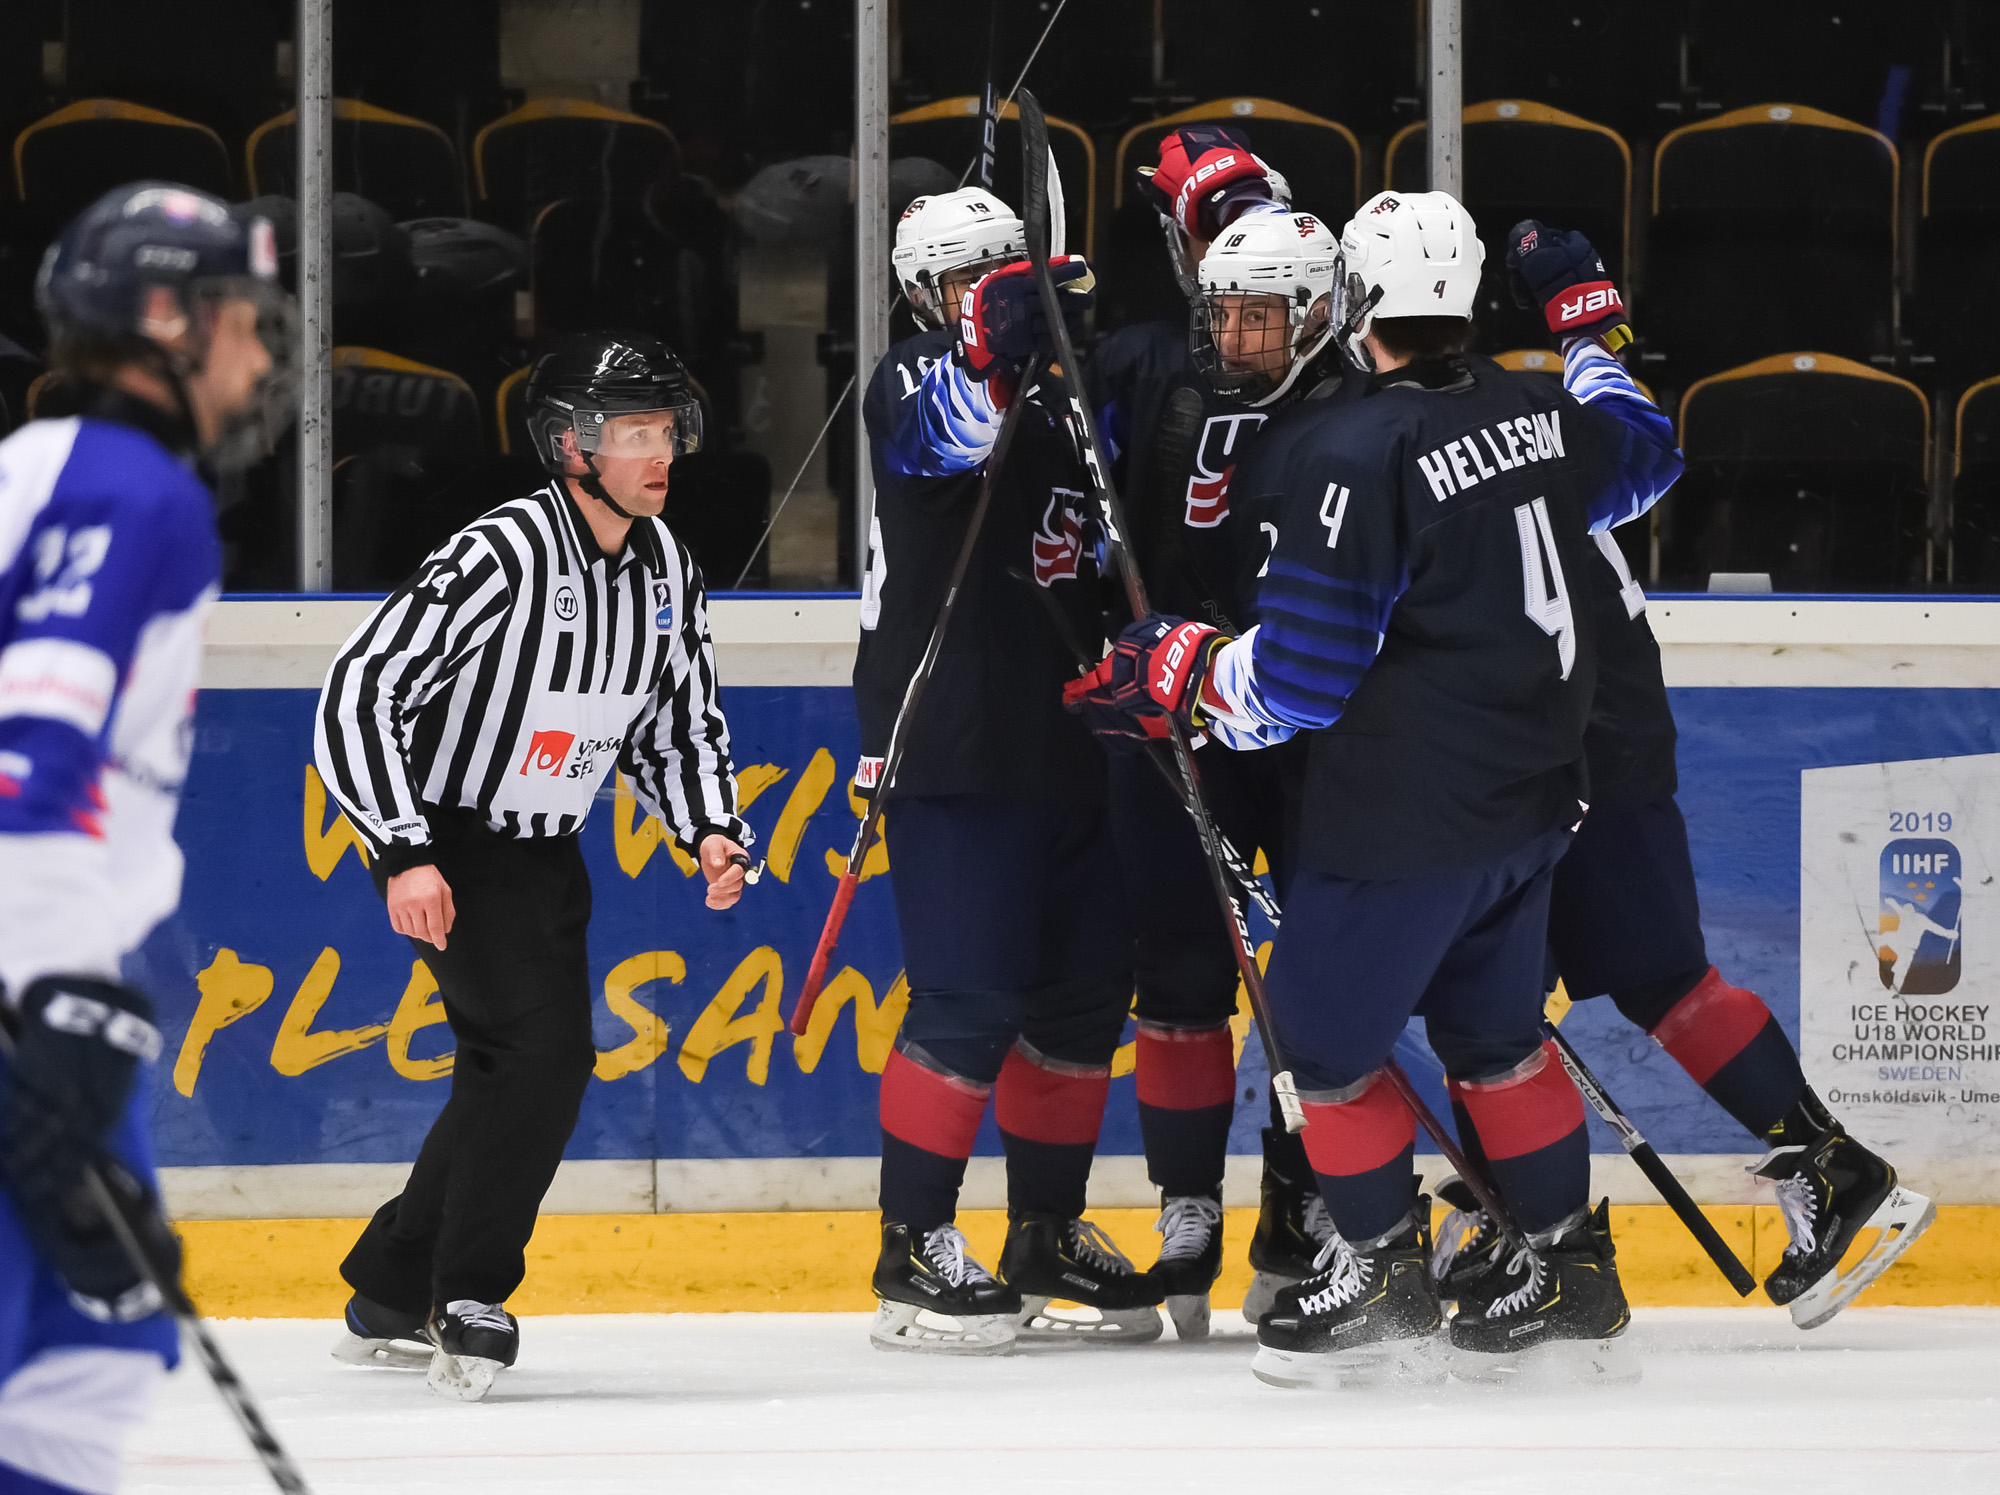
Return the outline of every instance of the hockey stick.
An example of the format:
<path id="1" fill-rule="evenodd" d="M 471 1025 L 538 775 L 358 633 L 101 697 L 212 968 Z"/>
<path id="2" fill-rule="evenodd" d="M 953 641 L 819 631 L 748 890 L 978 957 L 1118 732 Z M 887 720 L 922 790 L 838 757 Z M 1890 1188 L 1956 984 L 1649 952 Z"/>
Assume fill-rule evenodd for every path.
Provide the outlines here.
<path id="1" fill-rule="evenodd" d="M 82 1178 L 93 1202 L 110 1227 L 130 1262 L 158 1293 L 166 1309 L 194 1343 L 203 1366 L 278 1489 L 290 1495 L 310 1495 L 309 1486 L 260 1413 L 250 1393 L 236 1373 L 180 1283 L 177 1274 L 156 1261 L 138 1235 L 96 1165 L 86 1164 Z M 12 1064 L 17 1056 L 13 1033 L 0 1022 L 0 1057 Z"/>
<path id="2" fill-rule="evenodd" d="M 908 728 L 937 660 L 1006 455 L 1044 361 L 1038 354 L 1024 371 L 981 475 L 978 495 L 954 564 L 940 611 L 894 721 L 873 797 L 859 826 L 789 1025 L 794 1036 L 803 1036 L 807 1028 L 884 808 L 883 799 L 893 782 L 907 743 Z"/>
<path id="3" fill-rule="evenodd" d="M 1756 1288 L 1756 1280 L 1726 1243 L 1655 1150 L 1628 1119 L 1569 1042 L 1552 1022 L 1544 1027 L 1577 1088 L 1607 1124 L 1613 1128 L 1626 1151 L 1739 1295 L 1747 1298 Z"/>
<path id="4" fill-rule="evenodd" d="M 1085 463 L 1099 508 L 1107 545 L 1122 575 L 1127 602 L 1134 619 L 1151 613 L 1144 585 L 1126 542 L 1122 503 L 1110 484 L 1102 444 L 1082 388 L 1079 366 L 1050 267 L 1051 217 L 1050 155 L 1045 114 L 1032 92 L 1022 88 L 1018 100 L 1023 149 L 1024 209 L 1029 253 L 1073 418 L 1083 438 Z M 1302 1131 L 1306 1123 L 1294 1080 L 1276 1042 L 1244 913 L 1233 894 L 1187 738 L 1178 721 L 1169 720 L 1170 744 L 1218 899 L 1229 924 L 1234 952 L 1271 1072 L 1271 1081 L 1288 1132 Z"/>

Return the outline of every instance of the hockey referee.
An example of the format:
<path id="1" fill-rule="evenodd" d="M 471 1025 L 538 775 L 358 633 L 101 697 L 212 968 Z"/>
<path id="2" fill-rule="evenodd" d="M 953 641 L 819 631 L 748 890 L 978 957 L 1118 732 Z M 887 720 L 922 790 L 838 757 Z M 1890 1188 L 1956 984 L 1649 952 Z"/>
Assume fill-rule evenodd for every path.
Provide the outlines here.
<path id="1" fill-rule="evenodd" d="M 474 1401 L 517 1355 L 518 1324 L 502 1305 L 524 1276 L 524 1249 L 576 1119 L 595 1061 L 585 943 L 592 896 L 578 837 L 599 787 L 615 765 L 703 868 L 709 908 L 729 908 L 741 894 L 751 833 L 740 818 L 699 570 L 661 520 L 672 460 L 699 447 L 701 419 L 684 366 L 663 343 L 642 333 L 580 335 L 538 359 L 527 385 L 527 418 L 536 452 L 554 480 L 452 535 L 349 639 L 330 670 L 320 701 L 314 754 L 324 781 L 368 841 L 392 928 L 408 937 L 435 975 L 456 1044 L 451 1096 L 425 1141 L 402 1193 L 379 1208 L 340 1268 L 353 1293 L 338 1356 L 361 1363 L 411 1358 L 391 1341 L 427 1341 L 433 1391 Z"/>

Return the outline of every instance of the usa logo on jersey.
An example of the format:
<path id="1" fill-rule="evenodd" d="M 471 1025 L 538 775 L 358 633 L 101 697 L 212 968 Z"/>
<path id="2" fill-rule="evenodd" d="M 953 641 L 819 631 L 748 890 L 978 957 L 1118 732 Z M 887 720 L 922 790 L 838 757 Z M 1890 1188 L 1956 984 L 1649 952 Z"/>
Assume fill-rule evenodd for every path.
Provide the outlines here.
<path id="1" fill-rule="evenodd" d="M 1076 580 L 1082 548 L 1082 528 L 1080 516 L 1070 505 L 1069 500 L 1083 500 L 1081 491 L 1054 487 L 1040 527 L 1033 539 L 1033 559 L 1035 580 L 1043 587 L 1048 587 L 1057 580 Z"/>
<path id="2" fill-rule="evenodd" d="M 1188 482 L 1184 522 L 1191 528 L 1212 528 L 1220 525 L 1229 513 L 1228 490 L 1235 464 L 1228 460 L 1234 453 L 1241 433 L 1256 430 L 1268 417 L 1259 413 L 1233 413 L 1209 417 L 1196 450 L 1195 469 Z"/>

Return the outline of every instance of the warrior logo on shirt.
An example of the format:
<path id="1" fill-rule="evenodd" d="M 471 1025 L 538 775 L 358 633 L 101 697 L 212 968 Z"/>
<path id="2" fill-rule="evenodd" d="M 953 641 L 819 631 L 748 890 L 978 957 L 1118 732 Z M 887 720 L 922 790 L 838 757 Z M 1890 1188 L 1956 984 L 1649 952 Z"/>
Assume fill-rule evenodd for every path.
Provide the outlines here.
<path id="1" fill-rule="evenodd" d="M 1040 528 L 1033 539 L 1034 573 L 1037 583 L 1048 588 L 1055 581 L 1076 579 L 1082 547 L 1081 519 L 1068 500 L 1082 501 L 1083 495 L 1080 491 L 1057 487 L 1051 489 L 1051 497 Z"/>
<path id="2" fill-rule="evenodd" d="M 1192 528 L 1212 528 L 1220 525 L 1229 513 L 1228 489 L 1235 465 L 1231 459 L 1240 433 L 1247 425 L 1250 432 L 1256 429 L 1268 418 L 1260 413 L 1236 413 L 1209 417 L 1196 450 L 1195 469 L 1188 482 L 1185 523 Z"/>
<path id="3" fill-rule="evenodd" d="M 563 621 L 571 621 L 577 616 L 578 602 L 576 594 L 569 586 L 565 585 L 558 588 L 554 595 L 553 606 L 556 616 Z"/>
<path id="4" fill-rule="evenodd" d="M 574 734 L 560 731 L 536 731 L 532 736 L 528 751 L 519 771 L 524 777 L 531 771 L 553 776 L 559 774 L 575 740 Z"/>

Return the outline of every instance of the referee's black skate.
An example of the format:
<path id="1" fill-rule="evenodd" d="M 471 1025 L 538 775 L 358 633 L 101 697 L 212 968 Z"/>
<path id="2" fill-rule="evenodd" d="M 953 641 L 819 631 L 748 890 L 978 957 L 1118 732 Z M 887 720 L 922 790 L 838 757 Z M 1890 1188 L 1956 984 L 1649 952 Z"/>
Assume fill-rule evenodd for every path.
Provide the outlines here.
<path id="1" fill-rule="evenodd" d="M 434 1349 L 426 1333 L 426 1315 L 392 1309 L 355 1292 L 345 1307 L 342 1339 L 332 1348 L 334 1358 L 350 1364 L 421 1368 L 431 1365 Z"/>
<path id="2" fill-rule="evenodd" d="M 1795 1326 L 1806 1330 L 1823 1325 L 1847 1306 L 1936 1220 L 1936 1207 L 1929 1198 L 1898 1186 L 1895 1167 L 1848 1137 L 1809 1089 L 1797 1109 L 1771 1135 L 1773 1150 L 1751 1173 L 1772 1181 L 1792 1241 L 1764 1285 L 1772 1302 L 1788 1307 Z M 1876 1235 L 1844 1271 L 1843 1261 L 1868 1230 Z"/>
<path id="3" fill-rule="evenodd" d="M 1274 1127 L 1263 1129 L 1264 1161 L 1260 1185 L 1260 1213 L 1248 1255 L 1255 1276 L 1241 1306 L 1245 1319 L 1254 1325 L 1268 1309 L 1279 1290 L 1313 1276 L 1317 1259 L 1335 1233 L 1299 1137 Z"/>
<path id="4" fill-rule="evenodd" d="M 1160 1338 L 1163 1328 L 1158 1309 L 1164 1295 L 1149 1273 L 1139 1272 L 1095 1224 L 1080 1219 L 1039 1212 L 1010 1213 L 1008 1237 L 1000 1261 L 1001 1275 L 1021 1294 L 1022 1306 L 1016 1321 L 1017 1338 L 1024 1343 L 1146 1343 Z"/>
<path id="5" fill-rule="evenodd" d="M 1280 1290 L 1258 1325 L 1258 1351 L 1251 1368 L 1259 1380 L 1286 1388 L 1437 1384 L 1447 1375 L 1437 1333 L 1443 1315 L 1430 1272 L 1429 1199 L 1420 1195 L 1415 1210 L 1387 1235 L 1352 1246 L 1335 1233 L 1318 1256 L 1315 1274 Z"/>
<path id="6" fill-rule="evenodd" d="M 1452 1207 L 1437 1230 L 1430 1270 L 1442 1301 L 1449 1305 L 1479 1294 L 1478 1280 L 1505 1264 L 1504 1237 L 1464 1180 L 1455 1175 L 1444 1179 L 1437 1187 L 1438 1198 Z"/>
<path id="7" fill-rule="evenodd" d="M 1165 1305 L 1181 1340 L 1206 1339 L 1210 1328 L 1210 1291 L 1221 1270 L 1223 1234 L 1221 1202 L 1217 1195 L 1163 1197 L 1161 1213 L 1154 1228 L 1163 1238 L 1159 1257 L 1148 1273 L 1164 1297 Z"/>
<path id="8" fill-rule="evenodd" d="M 1640 1366 L 1621 1340 L 1632 1318 L 1617 1272 L 1606 1199 L 1594 1212 L 1582 1208 L 1551 1229 L 1529 1237 L 1527 1250 L 1517 1251 L 1470 1283 L 1450 1324 L 1453 1374 L 1467 1380 L 1503 1383 L 1627 1383 L 1640 1379 Z"/>
<path id="9" fill-rule="evenodd" d="M 476 1401 L 485 1398 L 500 1370 L 514 1365 L 519 1350 L 518 1320 L 501 1305 L 454 1299 L 442 1311 L 434 1310 L 426 1330 L 435 1350 L 428 1378 L 430 1390 L 449 1399 Z"/>
<path id="10" fill-rule="evenodd" d="M 1014 1322 L 1023 1305 L 1019 1292 L 994 1278 L 970 1253 L 964 1237 L 953 1224 L 917 1232 L 906 1224 L 885 1222 L 882 1228 L 882 1247 L 872 1282 L 879 1304 L 870 1332 L 871 1342 L 879 1349 L 998 1356 L 1012 1352 L 1016 1335 Z"/>

